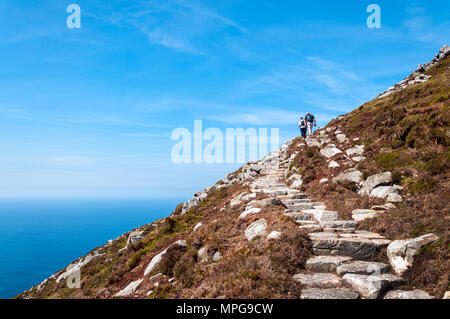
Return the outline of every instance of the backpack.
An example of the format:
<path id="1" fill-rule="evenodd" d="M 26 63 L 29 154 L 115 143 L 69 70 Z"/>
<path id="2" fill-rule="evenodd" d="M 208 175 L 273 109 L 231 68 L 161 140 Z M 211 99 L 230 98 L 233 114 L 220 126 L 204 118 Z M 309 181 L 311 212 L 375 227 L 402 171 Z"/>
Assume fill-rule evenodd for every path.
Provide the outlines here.
<path id="1" fill-rule="evenodd" d="M 308 122 L 313 122 L 315 118 L 314 117 L 312 114 L 308 114 L 307 116 L 306 114 L 305 120 Z"/>
<path id="2" fill-rule="evenodd" d="M 300 119 L 298 124 L 299 128 L 306 128 L 305 121 L 301 119 Z"/>

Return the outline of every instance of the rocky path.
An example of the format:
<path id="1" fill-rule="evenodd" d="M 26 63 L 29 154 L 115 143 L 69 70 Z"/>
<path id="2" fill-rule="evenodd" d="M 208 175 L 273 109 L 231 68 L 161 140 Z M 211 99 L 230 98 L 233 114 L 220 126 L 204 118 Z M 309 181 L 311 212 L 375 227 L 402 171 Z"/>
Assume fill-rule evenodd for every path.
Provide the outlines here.
<path id="1" fill-rule="evenodd" d="M 383 297 L 387 299 L 395 298 L 432 298 L 421 290 L 410 291 L 395 290 L 405 283 L 402 278 L 391 273 L 391 266 L 374 260 L 383 248 L 387 247 L 391 241 L 376 233 L 356 229 L 358 222 L 354 220 L 345 220 L 339 219 L 339 212 L 328 210 L 323 202 L 314 202 L 305 194 L 294 188 L 290 188 L 286 183 L 285 178 L 286 167 L 282 164 L 254 180 L 250 186 L 252 193 L 264 193 L 282 201 L 286 208 L 284 214 L 295 219 L 301 229 L 307 232 L 312 243 L 314 255 L 306 262 L 306 270 L 293 276 L 293 280 L 298 281 L 304 288 L 301 299 L 355 299 L 359 298 L 374 299 Z M 255 205 L 257 201 L 249 201 L 245 210 L 256 213 L 260 212 Z"/>

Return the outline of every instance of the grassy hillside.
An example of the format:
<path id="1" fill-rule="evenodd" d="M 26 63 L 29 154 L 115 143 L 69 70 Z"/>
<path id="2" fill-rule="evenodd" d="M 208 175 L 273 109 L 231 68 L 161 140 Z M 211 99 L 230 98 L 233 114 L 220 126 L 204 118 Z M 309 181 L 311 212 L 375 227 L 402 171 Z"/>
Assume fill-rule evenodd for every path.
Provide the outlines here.
<path id="1" fill-rule="evenodd" d="M 450 57 L 440 63 L 425 73 L 432 76 L 429 81 L 415 85 L 381 99 L 377 98 L 359 107 L 341 119 L 332 120 L 326 127 L 337 127 L 351 139 L 357 136 L 365 146 L 367 158 L 355 167 L 363 173 L 363 179 L 376 173 L 391 171 L 395 182 L 403 186 L 404 201 L 393 211 L 362 223 L 359 228 L 377 232 L 391 239 L 400 239 L 416 237 L 429 233 L 434 233 L 440 236 L 441 240 L 424 250 L 407 276 L 410 287 L 419 287 L 441 297 L 449 287 L 450 264 L 449 259 L 450 193 Z M 295 163 L 306 177 L 304 190 L 316 198 L 325 201 L 331 209 L 335 209 L 351 220 L 350 211 L 359 208 L 368 208 L 382 201 L 360 196 L 355 192 L 354 185 L 340 185 L 320 184 L 319 180 L 324 177 L 328 177 L 336 172 L 326 166 L 317 148 L 308 148 L 307 154 L 298 156 Z M 344 154 L 340 160 L 346 160 Z M 291 152 L 295 151 L 295 142 L 294 146 Z"/>
<path id="2" fill-rule="evenodd" d="M 63 270 L 41 285 L 21 294 L 16 298 L 111 298 L 119 291 L 143 276 L 146 267 L 155 255 L 168 247 L 161 263 L 151 276 L 146 276 L 134 298 L 299 298 L 302 287 L 290 279 L 294 273 L 305 267 L 305 262 L 311 253 L 311 242 L 294 220 L 283 215 L 285 206 L 273 200 L 260 215 L 243 220 L 238 217 L 245 208 L 243 204 L 231 207 L 230 200 L 248 189 L 247 183 L 241 182 L 223 188 L 210 190 L 206 199 L 182 216 L 176 214 L 140 228 L 146 235 L 133 249 L 126 249 L 127 234 L 95 250 L 100 256 L 82 266 L 81 289 L 68 289 L 63 279 L 59 284 L 56 280 Z M 287 178 L 295 172 L 303 176 L 302 190 L 315 200 L 324 202 L 329 209 L 337 210 L 343 219 L 351 219 L 351 210 L 358 208 L 369 208 L 384 201 L 358 195 L 353 183 L 319 183 L 324 177 L 330 180 L 344 168 L 353 167 L 362 172 L 364 178 L 380 172 L 391 171 L 395 183 L 403 186 L 403 201 L 387 213 L 361 223 L 358 228 L 377 232 L 392 240 L 415 237 L 432 232 L 442 238 L 422 251 L 412 267 L 405 276 L 409 288 L 420 288 L 440 298 L 449 287 L 450 163 L 450 58 L 448 57 L 425 73 L 432 76 L 427 82 L 413 85 L 381 99 L 377 98 L 359 107 L 352 112 L 329 123 L 326 128 L 340 129 L 348 138 L 350 148 L 356 139 L 365 146 L 365 161 L 352 163 L 344 153 L 335 159 L 341 164 L 339 168 L 331 168 L 317 147 L 304 147 L 302 138 L 295 139 L 287 151 L 288 156 L 299 151 L 287 172 Z M 282 239 L 275 241 L 253 240 L 248 243 L 243 235 L 246 226 L 254 220 L 265 217 L 270 227 L 282 230 Z M 200 247 L 206 247 L 210 255 L 220 251 L 222 259 L 201 261 L 199 255 Z M 186 240 L 187 247 L 169 246 L 180 239 Z M 204 225 L 194 232 L 193 228 L 199 221 Z M 256 199 L 262 199 L 269 196 L 260 194 Z M 181 211 L 181 204 L 175 212 Z"/>

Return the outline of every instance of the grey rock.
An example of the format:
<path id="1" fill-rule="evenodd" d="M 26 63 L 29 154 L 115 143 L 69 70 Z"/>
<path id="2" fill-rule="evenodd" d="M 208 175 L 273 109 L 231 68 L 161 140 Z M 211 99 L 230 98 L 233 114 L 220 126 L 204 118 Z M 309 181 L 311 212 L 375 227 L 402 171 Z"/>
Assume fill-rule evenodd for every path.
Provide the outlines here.
<path id="1" fill-rule="evenodd" d="M 128 296 L 134 293 L 139 287 L 143 280 L 142 278 L 131 283 L 123 289 L 117 293 L 116 292 L 115 297 L 123 297 Z"/>
<path id="2" fill-rule="evenodd" d="M 361 172 L 356 169 L 350 169 L 345 172 L 341 173 L 337 176 L 338 177 L 333 178 L 333 183 L 346 182 L 352 182 L 358 184 L 361 182 L 362 174 Z"/>
<path id="3" fill-rule="evenodd" d="M 315 220 L 321 222 L 331 221 L 335 221 L 339 216 L 338 212 L 320 209 L 306 209 L 308 210 L 303 210 L 300 212 L 312 215 Z"/>
<path id="4" fill-rule="evenodd" d="M 424 291 L 415 289 L 417 290 L 410 291 L 398 290 L 389 291 L 385 296 L 384 299 L 433 299 L 433 297 L 428 294 Z"/>
<path id="5" fill-rule="evenodd" d="M 401 275 L 413 265 L 415 255 L 419 252 L 421 248 L 439 239 L 438 235 L 432 234 L 428 234 L 414 239 L 404 240 L 396 240 L 390 243 L 387 249 L 387 255 L 390 263 L 392 267 L 396 274 Z"/>
<path id="6" fill-rule="evenodd" d="M 387 184 L 392 182 L 392 173 L 390 172 L 384 172 L 384 173 L 372 175 L 373 176 L 368 177 L 365 181 L 361 182 L 361 188 L 358 193 L 361 195 L 365 196 L 369 196 L 372 190 L 376 187 L 383 184 Z"/>
<path id="7" fill-rule="evenodd" d="M 359 293 L 346 289 L 340 288 L 330 288 L 328 289 L 314 288 L 303 289 L 300 299 L 318 299 L 322 300 L 347 299 L 359 299 Z"/>
<path id="8" fill-rule="evenodd" d="M 348 156 L 355 155 L 359 155 L 363 154 L 364 150 L 364 145 L 360 144 L 362 145 L 358 145 L 352 148 L 348 149 L 345 151 Z"/>
<path id="9" fill-rule="evenodd" d="M 245 231 L 245 235 L 248 241 L 250 241 L 259 236 L 261 237 L 266 236 L 267 232 L 267 221 L 264 219 L 258 219 L 249 225 Z"/>
<path id="10" fill-rule="evenodd" d="M 343 236 L 346 234 L 327 233 L 318 233 L 309 235 L 311 239 L 313 247 L 313 251 L 316 255 L 337 256 L 349 256 L 356 259 L 367 260 L 373 258 L 381 247 L 388 245 L 389 241 L 384 239 L 377 239 L 358 237 L 358 234 L 347 234 L 349 236 Z"/>
<path id="11" fill-rule="evenodd" d="M 355 274 L 369 275 L 376 274 L 380 274 L 389 271 L 390 266 L 384 263 L 379 262 L 357 261 L 352 262 L 337 266 L 336 272 L 338 275 L 343 276 L 348 273 Z"/>
<path id="12" fill-rule="evenodd" d="M 249 208 L 240 214 L 239 218 L 242 219 L 247 217 L 248 215 L 259 214 L 263 211 L 262 210 L 261 208 Z"/>
<path id="13" fill-rule="evenodd" d="M 324 156 L 328 158 L 330 158 L 338 154 L 342 153 L 342 151 L 335 147 L 330 147 L 328 146 L 320 150 L 320 153 Z"/>
<path id="14" fill-rule="evenodd" d="M 307 260 L 306 265 L 306 269 L 310 271 L 323 272 L 335 272 L 337 267 L 345 262 L 351 261 L 353 258 L 346 256 L 317 256 Z"/>
<path id="15" fill-rule="evenodd" d="M 343 278 L 344 283 L 360 293 L 360 295 L 368 299 L 377 299 L 387 288 L 391 287 L 395 287 L 404 282 L 401 278 L 389 274 L 375 275 L 345 274 Z"/>
<path id="16" fill-rule="evenodd" d="M 282 233 L 277 231 L 272 231 L 267 237 L 268 240 L 277 240 L 281 238 Z"/>
<path id="17" fill-rule="evenodd" d="M 219 261 L 223 258 L 220 252 L 218 251 L 214 253 L 212 257 L 212 259 L 214 262 L 218 262 Z"/>
<path id="18" fill-rule="evenodd" d="M 303 285 L 308 287 L 327 288 L 340 287 L 342 284 L 342 279 L 334 274 L 328 273 L 315 273 L 313 274 L 297 274 L 293 276 L 293 279 L 299 282 Z"/>

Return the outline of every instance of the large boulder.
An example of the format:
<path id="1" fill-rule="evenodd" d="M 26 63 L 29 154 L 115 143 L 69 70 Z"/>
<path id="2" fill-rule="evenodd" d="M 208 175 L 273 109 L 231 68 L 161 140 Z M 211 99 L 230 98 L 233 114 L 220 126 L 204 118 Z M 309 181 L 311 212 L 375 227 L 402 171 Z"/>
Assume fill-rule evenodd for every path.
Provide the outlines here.
<path id="1" fill-rule="evenodd" d="M 248 241 L 251 241 L 258 236 L 261 237 L 265 236 L 267 233 L 267 227 L 268 225 L 266 219 L 262 218 L 255 221 L 249 225 L 245 231 L 245 235 Z"/>
<path id="2" fill-rule="evenodd" d="M 362 177 L 362 173 L 356 169 L 350 169 L 338 175 L 337 177 L 333 178 L 333 183 L 343 183 L 350 182 L 358 184 L 361 182 Z"/>
<path id="3" fill-rule="evenodd" d="M 148 275 L 150 273 L 160 264 L 163 259 L 164 256 L 167 252 L 169 248 L 174 246 L 187 247 L 187 244 L 185 240 L 178 240 L 170 246 L 158 254 L 154 256 L 147 267 L 144 272 L 144 276 Z"/>
<path id="4" fill-rule="evenodd" d="M 128 236 L 126 248 L 130 251 L 137 248 L 137 243 L 143 239 L 145 235 L 145 232 L 143 231 L 132 231 Z"/>
<path id="5" fill-rule="evenodd" d="M 345 284 L 351 287 L 358 292 L 364 297 L 368 299 L 376 299 L 388 288 L 394 288 L 404 283 L 404 281 L 399 277 L 390 274 L 372 275 L 351 274 L 347 274 L 343 276 L 343 280 Z"/>
<path id="6" fill-rule="evenodd" d="M 439 239 L 438 235 L 432 234 L 428 234 L 414 239 L 402 240 L 396 240 L 392 242 L 388 245 L 387 252 L 388 258 L 393 270 L 399 275 L 401 275 L 413 265 L 415 255 L 419 252 L 421 248 Z"/>
<path id="7" fill-rule="evenodd" d="M 387 184 L 392 182 L 392 173 L 390 172 L 383 172 L 385 173 L 377 174 L 373 175 L 367 178 L 365 181 L 361 182 L 361 188 L 358 193 L 361 195 L 365 196 L 369 196 L 372 190 L 378 186 L 383 184 Z"/>
<path id="8" fill-rule="evenodd" d="M 400 196 L 398 193 L 398 191 L 403 189 L 403 187 L 396 185 L 392 186 L 379 186 L 375 188 L 371 191 L 369 196 L 377 198 L 388 199 L 388 198 L 392 200 L 397 198 L 398 197 L 394 195 L 398 195 Z"/>
<path id="9" fill-rule="evenodd" d="M 115 293 L 115 297 L 123 297 L 128 296 L 134 293 L 139 287 L 143 280 L 144 279 L 140 279 L 133 282 L 132 282 L 127 286 L 116 294 Z"/>

